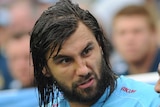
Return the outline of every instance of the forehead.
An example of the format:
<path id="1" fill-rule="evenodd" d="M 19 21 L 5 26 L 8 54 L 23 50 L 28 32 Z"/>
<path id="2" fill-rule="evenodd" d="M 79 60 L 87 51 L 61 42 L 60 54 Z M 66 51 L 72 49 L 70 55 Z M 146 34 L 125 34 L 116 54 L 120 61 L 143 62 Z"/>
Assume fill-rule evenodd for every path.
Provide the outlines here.
<path id="1" fill-rule="evenodd" d="M 83 40 L 83 43 L 89 41 L 89 40 L 93 40 L 96 41 L 95 37 L 91 30 L 85 26 L 82 22 L 79 22 L 78 25 L 78 27 L 76 31 L 64 42 L 63 47 L 67 47 L 65 46 L 70 45 L 77 43 L 81 43 L 81 45 Z M 82 42 L 79 42 L 80 41 Z"/>
<path id="2" fill-rule="evenodd" d="M 81 22 L 80 23 L 79 21 L 78 26 L 75 32 L 65 41 L 64 42 L 62 45 L 60 52 L 60 53 L 67 52 L 74 52 L 72 51 L 80 49 L 85 48 L 86 45 L 90 42 L 97 44 L 98 44 L 96 39 L 94 35 L 91 30 L 87 27 L 86 26 L 86 25 Z M 54 50 L 53 55 L 57 54 L 57 50 L 59 49 L 55 49 L 55 52 Z"/>
<path id="3" fill-rule="evenodd" d="M 133 14 L 133 15 L 120 15 L 120 16 L 118 16 L 114 19 L 113 24 L 115 25 L 115 24 L 117 24 L 117 23 L 122 23 L 123 24 L 123 23 L 132 23 L 133 25 L 135 23 L 137 24 L 137 23 L 145 23 L 145 24 L 148 24 L 149 23 L 148 17 L 144 16 L 144 15 Z M 136 22 L 137 22 L 137 23 Z M 125 24 L 124 25 L 125 25 Z"/>

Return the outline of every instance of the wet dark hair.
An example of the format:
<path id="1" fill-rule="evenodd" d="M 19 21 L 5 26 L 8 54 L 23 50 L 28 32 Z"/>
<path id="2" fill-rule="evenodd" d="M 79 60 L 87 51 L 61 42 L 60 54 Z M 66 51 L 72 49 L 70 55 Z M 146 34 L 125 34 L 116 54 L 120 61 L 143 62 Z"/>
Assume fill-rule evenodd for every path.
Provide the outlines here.
<path id="1" fill-rule="evenodd" d="M 51 51 L 51 55 L 54 51 L 57 47 L 59 51 L 65 40 L 66 40 L 75 32 L 78 27 L 78 23 L 81 22 L 89 28 L 94 35 L 97 41 L 101 47 L 103 52 L 103 57 L 105 61 L 106 65 L 108 69 L 106 78 L 108 82 L 108 87 L 110 87 L 110 91 L 109 96 L 113 92 L 116 84 L 115 79 L 116 79 L 114 74 L 111 70 L 109 62 L 109 42 L 104 35 L 102 30 L 99 25 L 97 21 L 92 15 L 89 11 L 81 9 L 77 4 L 73 4 L 70 0 L 61 0 L 54 5 L 48 8 L 48 10 L 44 11 L 40 17 L 35 24 L 35 25 L 31 34 L 30 47 L 31 49 L 32 59 L 33 57 L 34 74 L 39 93 L 39 98 L 40 102 L 39 103 L 40 107 L 43 105 L 45 105 L 50 102 L 51 99 L 53 104 L 54 91 L 54 87 L 57 85 L 54 82 L 54 81 L 53 77 L 49 77 L 44 75 L 42 71 L 44 70 L 44 68 L 49 72 L 50 72 L 47 66 L 47 60 L 46 56 L 47 52 Z"/>

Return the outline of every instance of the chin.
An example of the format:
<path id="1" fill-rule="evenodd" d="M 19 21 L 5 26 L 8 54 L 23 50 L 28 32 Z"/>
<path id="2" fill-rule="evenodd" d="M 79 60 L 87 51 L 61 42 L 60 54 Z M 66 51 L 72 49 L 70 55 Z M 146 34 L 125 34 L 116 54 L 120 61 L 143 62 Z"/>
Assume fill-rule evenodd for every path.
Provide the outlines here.
<path id="1" fill-rule="evenodd" d="M 128 57 L 124 57 L 124 60 L 129 63 L 135 63 L 139 62 L 141 58 L 139 57 L 134 56 L 136 55 L 132 55 Z M 127 56 L 127 55 L 126 54 L 126 56 Z"/>

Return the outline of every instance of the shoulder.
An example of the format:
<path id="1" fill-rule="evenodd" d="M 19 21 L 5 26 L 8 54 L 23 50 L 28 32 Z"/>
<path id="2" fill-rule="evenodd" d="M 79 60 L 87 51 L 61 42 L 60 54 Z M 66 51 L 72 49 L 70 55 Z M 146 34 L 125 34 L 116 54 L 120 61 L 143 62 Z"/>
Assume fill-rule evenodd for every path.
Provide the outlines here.
<path id="1" fill-rule="evenodd" d="M 138 107 L 159 107 L 160 105 L 160 99 L 159 94 L 157 94 L 154 90 L 154 86 L 149 84 L 137 81 L 134 80 L 123 76 L 120 76 L 117 80 L 117 86 L 111 97 L 116 97 L 116 98 L 121 100 L 128 101 L 128 104 L 133 103 L 136 105 L 142 105 L 140 106 Z"/>

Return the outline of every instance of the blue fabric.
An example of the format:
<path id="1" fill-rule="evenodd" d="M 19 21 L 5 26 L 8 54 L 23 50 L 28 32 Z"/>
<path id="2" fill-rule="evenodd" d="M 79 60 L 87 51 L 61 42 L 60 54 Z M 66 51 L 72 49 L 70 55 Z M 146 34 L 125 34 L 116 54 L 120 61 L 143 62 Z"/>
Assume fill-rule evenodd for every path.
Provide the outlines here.
<path id="1" fill-rule="evenodd" d="M 90 107 L 160 107 L 160 99 L 159 94 L 157 94 L 154 90 L 154 86 L 153 86 L 149 84 L 144 83 L 135 81 L 135 80 L 130 79 L 123 76 L 120 76 L 117 80 L 117 86 L 116 88 L 109 98 L 107 100 L 108 90 L 107 88 L 106 90 L 101 98 L 93 105 Z M 61 98 L 61 101 L 58 101 L 58 104 L 50 105 L 49 107 L 57 107 L 57 106 L 58 105 L 58 107 L 66 107 L 70 107 L 67 101 L 66 100 Z"/>
<path id="2" fill-rule="evenodd" d="M 10 90 L 0 91 L 0 107 L 39 107 L 38 102 L 38 94 L 36 89 L 34 88 L 28 88 L 28 89 L 12 90 Z"/>
<path id="3" fill-rule="evenodd" d="M 9 72 L 7 64 L 5 57 L 1 54 L 1 51 L 0 53 L 0 75 L 1 75 L 4 82 L 5 83 L 1 85 L 4 85 L 0 87 L 0 90 L 5 89 L 9 89 L 10 87 L 9 86 L 12 80 L 13 80 Z"/>

